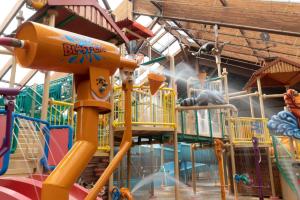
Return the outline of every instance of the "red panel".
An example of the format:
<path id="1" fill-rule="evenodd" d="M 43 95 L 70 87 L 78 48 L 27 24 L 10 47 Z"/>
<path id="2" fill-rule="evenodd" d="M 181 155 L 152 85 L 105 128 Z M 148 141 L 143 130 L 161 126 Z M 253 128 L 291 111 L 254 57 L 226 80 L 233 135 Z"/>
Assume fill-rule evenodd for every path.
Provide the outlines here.
<path id="1" fill-rule="evenodd" d="M 122 28 L 126 28 L 139 35 L 145 38 L 153 37 L 154 35 L 152 31 L 146 27 L 145 27 L 137 22 L 133 21 L 129 19 L 125 19 L 123 20 L 115 23 L 122 29 Z M 129 33 L 126 33 L 126 36 L 131 40 L 140 39 L 135 36 Z"/>
<path id="2" fill-rule="evenodd" d="M 6 115 L 0 115 L 0 145 L 2 145 L 3 141 L 4 137 L 5 139 L 6 125 Z M 0 159 L 0 168 L 1 168 L 3 164 L 3 160 L 4 156 L 3 155 Z"/>
<path id="3" fill-rule="evenodd" d="M 4 178 L 0 178 L 0 196 L 0 200 L 4 199 L 7 200 L 30 200 L 28 199 L 35 200 L 40 200 L 40 196 L 42 184 L 42 182 L 48 177 L 45 175 L 34 174 L 31 180 L 31 178 L 10 177 Z M 71 189 L 70 192 L 69 199 L 72 200 L 80 200 L 84 199 L 87 195 L 88 194 L 88 190 L 77 184 L 74 184 Z M 8 195 L 8 198 L 1 198 L 1 197 L 5 195 L 4 193 L 8 194 L 12 194 L 13 198 Z M 103 200 L 100 198 L 98 196 L 96 200 Z"/>
<path id="4" fill-rule="evenodd" d="M 67 128 L 64 128 L 60 129 L 51 129 L 50 132 L 49 150 L 48 159 L 48 164 L 51 166 L 56 166 L 62 159 L 66 154 L 68 152 L 69 134 L 69 129 Z"/>
<path id="5" fill-rule="evenodd" d="M 13 190 L 0 186 L 0 199 L 3 200 L 31 200 L 31 199 Z"/>
<path id="6" fill-rule="evenodd" d="M 32 179 L 26 178 L 22 178 L 13 177 L 9 178 L 1 178 L 0 181 L 0 186 L 7 188 L 23 195 L 33 200 L 40 200 L 41 189 L 42 187 L 42 182 Z"/>

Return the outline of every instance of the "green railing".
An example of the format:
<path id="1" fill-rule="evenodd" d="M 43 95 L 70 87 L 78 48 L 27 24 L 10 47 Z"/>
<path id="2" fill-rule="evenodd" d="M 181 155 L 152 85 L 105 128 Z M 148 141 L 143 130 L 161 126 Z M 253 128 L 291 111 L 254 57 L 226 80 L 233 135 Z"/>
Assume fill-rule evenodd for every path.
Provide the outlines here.
<path id="1" fill-rule="evenodd" d="M 287 144 L 283 144 L 279 136 L 274 136 L 273 134 L 272 138 L 276 163 L 277 166 L 282 176 L 287 183 L 293 192 L 294 191 L 299 197 L 300 188 L 299 190 L 299 185 L 298 183 L 296 174 L 299 173 L 299 169 L 293 167 L 293 162 L 294 164 L 296 160 L 295 160 L 293 155 L 288 149 L 286 145 Z"/>
<path id="2" fill-rule="evenodd" d="M 178 121 L 177 119 L 178 124 L 177 129 L 182 140 L 186 137 L 194 137 L 197 141 L 199 138 L 203 138 L 206 137 L 208 140 L 213 141 L 213 138 L 224 138 L 225 134 L 225 122 L 224 117 L 223 117 L 225 113 L 220 109 L 207 109 L 209 110 L 189 111 L 180 111 L 178 114 Z"/>

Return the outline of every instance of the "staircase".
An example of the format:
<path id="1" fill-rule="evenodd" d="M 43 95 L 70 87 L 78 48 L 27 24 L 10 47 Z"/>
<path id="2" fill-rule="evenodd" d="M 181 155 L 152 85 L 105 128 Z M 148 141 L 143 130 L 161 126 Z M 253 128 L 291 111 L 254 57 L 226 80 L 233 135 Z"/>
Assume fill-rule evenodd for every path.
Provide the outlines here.
<path id="1" fill-rule="evenodd" d="M 42 149 L 44 149 L 39 146 L 39 139 L 37 134 L 33 135 L 33 131 L 34 133 L 40 130 L 36 127 L 33 127 L 33 124 L 25 120 L 21 120 L 21 123 L 18 124 L 19 128 L 18 139 L 18 143 L 16 151 L 12 154 L 10 156 L 9 168 L 8 169 L 4 176 L 21 176 L 25 177 L 30 175 L 34 173 L 39 165 L 39 158 L 42 154 Z M 16 127 L 16 122 L 15 125 Z"/>
<path id="2" fill-rule="evenodd" d="M 300 174 L 300 164 L 299 160 L 295 159 L 295 156 L 290 151 L 284 143 L 282 143 L 281 138 L 276 136 L 273 136 L 273 140 L 274 150 L 276 160 L 276 164 L 284 180 L 295 194 L 300 194 L 300 177 L 297 177 L 297 174 Z"/>

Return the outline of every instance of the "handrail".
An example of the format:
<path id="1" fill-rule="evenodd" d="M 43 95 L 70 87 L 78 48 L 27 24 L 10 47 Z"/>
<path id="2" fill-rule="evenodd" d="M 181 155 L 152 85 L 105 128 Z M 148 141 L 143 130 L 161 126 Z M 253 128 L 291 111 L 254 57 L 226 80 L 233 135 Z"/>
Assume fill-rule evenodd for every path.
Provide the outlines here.
<path id="1" fill-rule="evenodd" d="M 52 105 L 53 104 L 65 106 L 74 106 L 74 103 L 67 102 L 63 101 L 59 101 L 51 99 L 50 98 L 49 103 Z"/>
<path id="2" fill-rule="evenodd" d="M 177 111 L 188 110 L 199 110 L 216 109 L 227 109 L 225 108 L 232 110 L 235 115 L 237 116 L 238 114 L 238 109 L 232 104 L 225 104 L 223 105 L 215 105 L 199 106 L 178 106 L 175 108 Z"/>

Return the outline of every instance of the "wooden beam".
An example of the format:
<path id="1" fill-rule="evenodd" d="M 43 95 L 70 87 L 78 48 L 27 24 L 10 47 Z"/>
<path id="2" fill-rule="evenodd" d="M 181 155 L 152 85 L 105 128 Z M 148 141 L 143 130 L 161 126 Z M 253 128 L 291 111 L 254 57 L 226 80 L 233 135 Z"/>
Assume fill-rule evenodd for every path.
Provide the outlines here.
<path id="1" fill-rule="evenodd" d="M 244 36 L 245 41 L 248 47 L 251 48 L 252 52 L 253 55 L 257 57 L 257 62 L 261 61 L 260 60 L 260 58 L 258 56 L 257 51 L 252 49 L 252 45 L 250 41 L 245 35 L 245 31 L 240 29 L 239 28 L 240 33 Z"/>
<path id="2" fill-rule="evenodd" d="M 209 0 L 196 0 L 187 3 L 185 0 L 167 0 L 163 1 L 163 14 L 158 16 L 150 7 L 148 10 L 148 4 L 141 0 L 135 0 L 134 14 L 145 15 L 147 16 L 158 17 L 165 19 L 191 22 L 210 25 L 218 25 L 221 27 L 227 27 L 239 29 L 256 31 L 295 36 L 300 36 L 300 26 L 298 26 L 300 5 L 293 3 L 268 2 L 262 1 L 254 1 L 234 0 L 230 1 L 226 7 L 213 4 L 213 1 Z"/>
<path id="3" fill-rule="evenodd" d="M 20 86 L 21 84 L 20 89 L 22 89 L 30 80 L 38 71 L 39 70 L 35 70 L 31 69 L 20 82 Z"/>
<path id="4" fill-rule="evenodd" d="M 11 59 L 13 58 L 9 58 L 9 59 L 6 63 L 1 69 L 0 74 L 0 80 L 3 79 L 3 78 L 7 72 L 8 72 L 12 65 L 13 60 Z"/>
<path id="5" fill-rule="evenodd" d="M 225 7 L 227 6 L 227 4 L 226 0 L 220 0 L 221 4 Z"/>
<path id="6" fill-rule="evenodd" d="M 144 47 L 147 42 L 145 41 L 139 41 L 137 45 L 137 47 L 135 51 L 136 54 L 140 49 Z M 158 22 L 159 18 L 154 18 L 150 25 L 147 27 L 148 29 L 152 30 L 153 28 L 156 24 Z M 154 34 L 154 35 L 158 33 L 161 29 L 161 28 L 157 30 Z M 148 38 L 147 41 L 150 41 L 151 39 L 152 38 Z"/>
<path id="7" fill-rule="evenodd" d="M 102 0 L 103 3 L 106 9 L 110 12 L 111 12 L 111 8 L 107 0 Z"/>
<path id="8" fill-rule="evenodd" d="M 281 39 L 282 42 L 278 43 L 278 45 L 272 41 L 271 42 L 259 40 L 250 40 L 260 36 L 260 34 L 256 32 L 246 31 L 243 30 L 226 28 L 222 27 L 219 31 L 219 42 L 231 42 L 226 46 L 234 46 L 235 50 L 241 48 L 243 52 L 247 51 L 250 56 L 254 56 L 263 59 L 267 57 L 274 56 L 285 57 L 294 61 L 299 62 L 300 58 L 298 53 L 300 48 L 300 41 L 298 42 L 296 37 L 275 35 L 273 34 L 269 37 L 277 41 Z M 194 40 L 198 40 L 203 42 L 210 41 L 214 42 L 214 34 L 211 30 L 212 28 L 207 26 L 193 23 L 182 22 L 182 29 L 193 30 Z M 251 43 L 250 47 L 245 40 L 245 38 Z M 175 30 L 179 30 L 178 26 Z M 250 35 L 251 39 L 248 38 Z M 285 43 L 288 41 L 290 43 Z M 255 54 L 252 53 L 255 52 Z"/>
<path id="9" fill-rule="evenodd" d="M 244 33 L 246 33 L 245 36 L 236 34 L 234 34 L 232 30 L 227 30 L 226 32 L 222 31 L 225 29 L 224 27 L 219 30 L 219 36 L 226 36 L 234 38 L 244 38 L 246 37 L 249 41 L 259 43 L 269 43 L 273 44 L 286 46 L 293 49 L 299 49 L 300 47 L 300 41 L 298 42 L 297 43 L 298 37 L 287 36 L 279 35 L 272 35 L 270 36 L 270 40 L 266 41 L 262 40 L 260 37 L 252 36 L 251 35 L 256 35 L 260 34 L 257 32 L 249 31 L 247 32 L 243 30 Z M 211 34 L 215 33 L 206 29 L 202 29 L 200 30 L 195 26 L 191 27 L 190 25 L 187 29 L 188 24 L 192 24 L 186 22 L 185 25 L 183 23 L 179 23 L 183 26 L 182 27 L 172 26 L 166 26 L 166 28 L 177 30 L 188 31 L 190 31 L 192 35 L 197 33 L 199 32 L 203 32 Z M 198 26 L 202 24 L 197 24 Z M 282 39 L 283 40 L 285 41 L 283 43 Z M 237 29 L 240 30 L 242 29 Z"/>
<path id="10" fill-rule="evenodd" d="M 15 4 L 12 9 L 9 13 L 5 18 L 2 23 L 0 27 L 0 34 L 1 36 L 10 23 L 14 18 L 18 12 L 22 7 L 25 3 L 25 0 L 17 0 Z"/>

